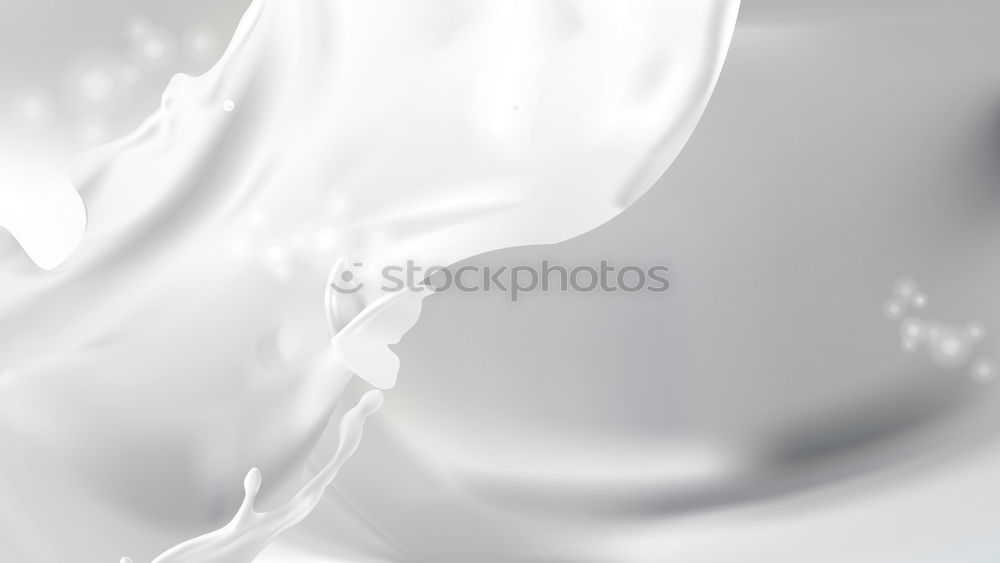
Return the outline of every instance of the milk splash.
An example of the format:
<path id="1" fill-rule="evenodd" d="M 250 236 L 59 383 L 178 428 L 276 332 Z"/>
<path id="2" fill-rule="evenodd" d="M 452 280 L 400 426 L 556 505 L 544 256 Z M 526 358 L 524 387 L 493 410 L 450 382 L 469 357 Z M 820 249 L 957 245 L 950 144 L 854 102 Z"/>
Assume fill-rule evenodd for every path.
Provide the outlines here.
<path id="1" fill-rule="evenodd" d="M 417 321 L 423 292 L 384 295 L 374 282 L 350 297 L 327 294 L 329 321 L 322 315 L 323 290 L 333 265 L 346 256 L 365 265 L 353 274 L 369 283 L 386 264 L 412 260 L 421 266 L 448 264 L 497 248 L 562 241 L 605 223 L 641 195 L 669 166 L 694 130 L 717 81 L 735 23 L 738 1 L 510 2 L 255 0 L 219 62 L 202 77 L 176 76 L 164 93 L 162 106 L 132 134 L 86 153 L 74 163 L 70 173 L 86 208 L 87 228 L 74 253 L 50 273 L 29 266 L 20 253 L 7 253 L 0 262 L 0 355 L 10 373 L 0 381 L 0 436 L 22 459 L 45 459 L 45 468 L 3 475 L 0 492 L 16 519 L 0 511 L 0 525 L 40 521 L 56 543 L 26 533 L 0 538 L 0 558 L 36 561 L 150 559 L 217 552 L 247 561 L 279 531 L 301 517 L 355 445 L 347 438 L 320 480 L 300 484 L 310 453 L 355 374 L 380 390 L 394 386 L 400 360 L 388 349 Z M 250 486 L 235 520 L 214 533 L 177 545 L 178 540 L 217 528 L 238 502 L 228 493 L 251 466 L 268 479 L 263 495 L 294 499 L 276 512 L 256 513 Z M 6 214 L 0 226 L 18 232 L 22 250 L 40 266 L 51 267 L 79 238 L 71 229 L 50 255 L 37 251 L 49 231 L 23 229 L 16 214 Z M 45 228 L 63 219 L 51 214 L 31 221 Z M 379 395 L 368 395 L 354 413 L 367 413 Z M 360 436 L 360 414 L 344 423 Z"/>
<path id="2" fill-rule="evenodd" d="M 340 443 L 333 457 L 321 471 L 309 481 L 297 495 L 280 508 L 266 512 L 255 512 L 254 504 L 262 482 L 261 470 L 252 468 L 244 480 L 245 497 L 235 516 L 225 527 L 175 546 L 156 558 L 152 563 L 239 563 L 253 560 L 276 537 L 282 532 L 305 518 L 319 502 L 326 489 L 333 481 L 341 467 L 360 445 L 364 419 L 380 408 L 384 398 L 380 391 L 370 391 L 363 396 L 357 406 L 346 413 L 340 424 Z"/>

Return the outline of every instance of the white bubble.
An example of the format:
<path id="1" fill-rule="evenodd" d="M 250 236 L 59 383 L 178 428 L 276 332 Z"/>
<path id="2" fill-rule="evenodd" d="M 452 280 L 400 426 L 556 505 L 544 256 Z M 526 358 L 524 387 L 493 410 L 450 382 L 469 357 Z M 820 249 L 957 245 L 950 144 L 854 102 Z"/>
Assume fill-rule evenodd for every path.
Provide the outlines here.
<path id="1" fill-rule="evenodd" d="M 146 20 L 137 18 L 126 26 L 125 34 L 129 41 L 133 60 L 144 66 L 160 67 L 172 61 L 176 56 L 178 48 L 178 42 L 169 29 Z"/>
<path id="2" fill-rule="evenodd" d="M 336 232 L 331 228 L 325 227 L 320 229 L 315 233 L 314 240 L 315 246 L 317 251 L 322 253 L 329 252 L 335 249 L 338 239 Z"/>
<path id="3" fill-rule="evenodd" d="M 110 136 L 107 128 L 103 123 L 95 121 L 84 122 L 79 129 L 79 137 L 81 141 L 88 145 L 95 145 L 107 140 Z"/>
<path id="4" fill-rule="evenodd" d="M 162 40 L 155 38 L 148 38 L 142 42 L 141 53 L 147 58 L 154 60 L 159 60 L 166 54 L 166 46 Z"/>
<path id="5" fill-rule="evenodd" d="M 920 319 L 909 318 L 900 323 L 900 335 L 904 343 L 904 345 L 909 342 L 916 344 L 923 342 L 927 337 L 927 332 L 925 324 Z"/>
<path id="6" fill-rule="evenodd" d="M 990 383 L 997 377 L 998 369 L 996 362 L 983 358 L 975 361 L 970 370 L 971 375 L 976 382 L 983 383 Z"/>
<path id="7" fill-rule="evenodd" d="M 232 112 L 235 108 L 235 102 L 232 100 L 227 99 L 223 102 L 222 107 L 224 111 L 228 112 Z"/>
<path id="8" fill-rule="evenodd" d="M 46 112 L 45 104 L 38 98 L 31 97 L 33 98 L 28 98 L 22 101 L 20 110 L 23 116 L 28 119 L 35 120 L 41 118 Z"/>
<path id="9" fill-rule="evenodd" d="M 147 19 L 141 16 L 132 16 L 126 23 L 124 27 L 124 33 L 125 37 L 133 41 L 138 41 L 140 40 L 150 33 L 153 26 Z"/>
<path id="10" fill-rule="evenodd" d="M 969 358 L 972 352 L 972 347 L 963 331 L 950 328 L 941 328 L 937 334 L 929 340 L 929 350 L 932 360 L 937 364 L 943 367 L 952 368 L 964 364 Z"/>
<path id="11" fill-rule="evenodd" d="M 905 300 L 911 299 L 918 291 L 918 285 L 911 279 L 907 278 L 903 278 L 896 282 L 893 292 L 895 296 Z"/>
<path id="12" fill-rule="evenodd" d="M 268 220 L 267 214 L 262 210 L 258 209 L 251 212 L 249 216 L 249 221 L 253 226 L 258 227 L 262 226 L 266 224 Z"/>
<path id="13" fill-rule="evenodd" d="M 348 210 L 350 205 L 347 199 L 341 196 L 339 196 L 331 199 L 329 203 L 329 208 L 332 214 L 336 216 L 342 215 Z"/>
<path id="14" fill-rule="evenodd" d="M 974 322 L 969 324 L 966 329 L 967 336 L 972 340 L 976 342 L 982 341 L 986 334 L 986 329 L 983 324 Z"/>
<path id="15" fill-rule="evenodd" d="M 926 294 L 920 293 L 916 293 L 909 299 L 912 305 L 917 308 L 925 308 L 928 303 L 928 298 Z"/>
<path id="16" fill-rule="evenodd" d="M 265 258 L 270 262 L 281 262 L 284 260 L 285 256 L 284 250 L 278 245 L 270 245 L 265 252 Z"/>
<path id="17" fill-rule="evenodd" d="M 905 305 L 897 299 L 893 299 L 886 303 L 883 309 L 885 316 L 891 320 L 899 320 L 905 313 Z"/>
<path id="18" fill-rule="evenodd" d="M 204 28 L 202 29 L 196 29 L 187 33 L 183 42 L 183 46 L 187 56 L 196 61 L 209 61 L 219 50 L 219 41 L 211 29 Z"/>
<path id="19" fill-rule="evenodd" d="M 111 96 L 114 90 L 114 80 L 106 70 L 98 68 L 91 68 L 82 73 L 79 84 L 80 92 L 85 100 L 96 103 L 108 100 Z"/>

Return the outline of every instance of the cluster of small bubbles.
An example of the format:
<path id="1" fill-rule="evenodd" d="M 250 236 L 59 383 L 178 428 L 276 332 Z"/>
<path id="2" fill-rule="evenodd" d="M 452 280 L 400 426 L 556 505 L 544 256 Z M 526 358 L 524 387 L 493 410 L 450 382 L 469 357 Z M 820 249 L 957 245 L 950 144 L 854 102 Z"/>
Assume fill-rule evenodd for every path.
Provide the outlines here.
<path id="1" fill-rule="evenodd" d="M 170 31 L 140 16 L 135 16 L 126 23 L 124 33 L 134 60 L 141 65 L 149 67 L 158 67 L 167 64 L 173 60 L 177 50 L 177 41 Z"/>
<path id="2" fill-rule="evenodd" d="M 183 40 L 169 29 L 142 16 L 133 16 L 125 22 L 122 29 L 122 43 L 117 50 L 82 49 L 58 74 L 58 80 L 11 100 L 9 108 L 15 123 L 29 131 L 37 131 L 56 123 L 67 124 L 58 131 L 80 148 L 104 142 L 134 126 L 133 115 L 122 108 L 132 108 L 132 98 L 161 90 L 167 79 L 176 69 L 172 65 L 182 53 L 187 63 L 198 63 L 199 71 L 218 54 L 220 43 L 218 34 L 208 24 L 200 24 L 186 32 Z M 230 99 L 223 104 L 226 111 L 232 111 L 235 105 Z"/>
<path id="3" fill-rule="evenodd" d="M 888 318 L 892 320 L 898 320 L 904 317 L 910 308 L 922 309 L 926 307 L 928 303 L 928 297 L 920 290 L 918 285 L 912 279 L 904 278 L 894 284 L 893 294 L 883 307 L 883 311 Z"/>
<path id="4" fill-rule="evenodd" d="M 294 268 L 319 261 L 326 264 L 332 254 L 340 248 L 351 230 L 338 228 L 346 223 L 342 217 L 338 220 L 335 216 L 339 213 L 345 213 L 349 206 L 349 200 L 342 196 L 324 200 L 326 215 L 323 220 L 297 224 L 283 233 L 275 233 L 272 228 L 274 222 L 267 206 L 260 204 L 250 206 L 246 211 L 240 227 L 228 239 L 225 249 L 230 256 L 238 260 L 249 259 L 280 280 L 288 278 Z M 373 237 L 385 239 L 386 233 L 375 231 Z"/>
<path id="5" fill-rule="evenodd" d="M 928 356 L 935 365 L 949 369 L 955 369 L 970 364 L 970 360 L 974 357 L 978 346 L 986 338 L 987 328 L 980 322 L 971 322 L 964 326 L 947 324 L 907 315 L 911 308 L 921 309 L 927 306 L 928 298 L 913 280 L 905 278 L 897 282 L 894 286 L 892 295 L 883 310 L 886 316 L 893 321 L 899 321 L 899 330 L 901 345 L 904 351 L 913 353 L 922 348 L 926 349 Z M 993 360 L 981 357 L 972 362 L 969 369 L 974 380 L 983 383 L 993 381 L 999 369 Z"/>
<path id="6" fill-rule="evenodd" d="M 900 333 L 903 349 L 909 352 L 913 352 L 927 340 L 925 324 L 920 319 L 912 318 L 906 318 L 900 325 Z"/>

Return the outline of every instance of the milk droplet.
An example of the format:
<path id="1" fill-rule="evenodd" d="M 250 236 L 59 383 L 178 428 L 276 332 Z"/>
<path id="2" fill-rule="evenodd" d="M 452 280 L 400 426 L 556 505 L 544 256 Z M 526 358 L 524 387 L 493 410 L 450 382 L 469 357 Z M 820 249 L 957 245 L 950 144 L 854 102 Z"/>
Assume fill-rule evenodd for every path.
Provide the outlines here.
<path id="1" fill-rule="evenodd" d="M 235 102 L 232 100 L 228 100 L 228 99 L 223 102 L 222 107 L 224 111 L 228 112 L 232 112 L 235 108 Z"/>

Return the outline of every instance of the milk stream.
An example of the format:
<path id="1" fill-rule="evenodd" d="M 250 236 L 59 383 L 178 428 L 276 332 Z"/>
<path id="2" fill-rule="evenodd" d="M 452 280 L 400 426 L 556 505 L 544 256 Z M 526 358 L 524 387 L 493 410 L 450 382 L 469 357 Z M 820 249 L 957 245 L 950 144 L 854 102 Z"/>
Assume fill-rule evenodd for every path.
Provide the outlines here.
<path id="1" fill-rule="evenodd" d="M 252 560 L 280 533 L 305 518 L 318 503 L 342 466 L 360 445 L 364 419 L 380 408 L 384 399 L 380 391 L 371 391 L 364 395 L 356 406 L 345 414 L 340 424 L 340 442 L 335 454 L 321 471 L 315 476 L 287 503 L 280 508 L 265 512 L 257 512 L 253 506 L 262 483 L 261 471 L 256 468 L 251 469 L 244 480 L 245 497 L 233 519 L 223 528 L 177 545 L 154 559 L 152 563 L 240 563 Z"/>
<path id="2" fill-rule="evenodd" d="M 11 471 L 0 485 L 0 495 L 15 517 L 0 511 L 0 525 L 20 530 L 20 522 L 45 522 L 46 538 L 25 532 L 1 539 L 0 557 L 29 561 L 111 561 L 126 554 L 135 561 L 250 561 L 272 538 L 307 514 L 359 441 L 361 422 L 382 400 L 371 391 L 341 423 L 341 446 L 327 466 L 305 485 L 298 478 L 354 376 L 381 390 L 394 386 L 400 361 L 389 348 L 417 321 L 425 291 L 386 292 L 378 281 L 382 267 L 410 260 L 425 266 L 447 265 L 493 249 L 564 241 L 605 223 L 638 198 L 671 164 L 691 135 L 715 87 L 735 24 L 738 1 L 511 2 L 254 0 L 220 60 L 202 76 L 176 75 L 163 93 L 161 106 L 132 133 L 82 154 L 69 169 L 74 190 L 53 189 L 48 197 L 5 186 L 0 201 L 0 224 L 18 244 L 0 247 L 1 401 L 0 438 L 19 459 L 46 460 L 31 471 Z M 352 295 L 330 294 L 329 279 L 349 266 L 363 289 Z M 276 511 L 253 510 L 261 475 L 268 500 L 293 499 Z M 233 486 L 246 474 L 245 495 L 235 518 L 219 529 L 238 502 Z M 158 42 L 142 51 L 161 54 Z"/>

